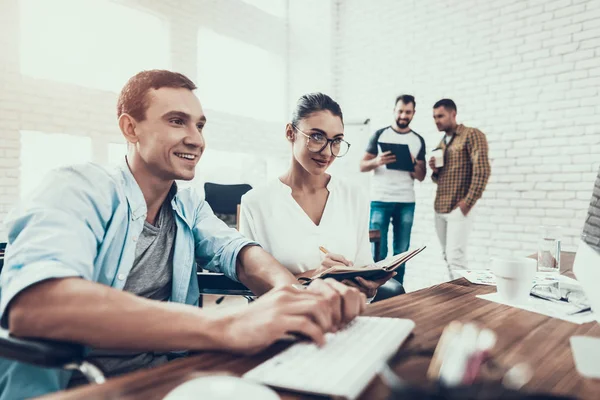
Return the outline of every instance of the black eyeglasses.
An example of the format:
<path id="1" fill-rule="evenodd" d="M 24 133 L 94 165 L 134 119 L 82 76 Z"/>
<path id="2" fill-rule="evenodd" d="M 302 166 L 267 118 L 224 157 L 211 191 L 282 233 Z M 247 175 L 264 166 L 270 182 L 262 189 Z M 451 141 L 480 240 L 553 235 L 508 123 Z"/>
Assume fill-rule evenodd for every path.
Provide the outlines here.
<path id="1" fill-rule="evenodd" d="M 332 155 L 336 157 L 342 157 L 346 155 L 351 145 L 347 142 L 341 138 L 328 139 L 325 134 L 318 132 L 308 134 L 301 130 L 296 126 L 292 125 L 294 128 L 307 138 L 307 148 L 310 152 L 315 153 L 319 153 L 323 151 L 329 143 Z"/>

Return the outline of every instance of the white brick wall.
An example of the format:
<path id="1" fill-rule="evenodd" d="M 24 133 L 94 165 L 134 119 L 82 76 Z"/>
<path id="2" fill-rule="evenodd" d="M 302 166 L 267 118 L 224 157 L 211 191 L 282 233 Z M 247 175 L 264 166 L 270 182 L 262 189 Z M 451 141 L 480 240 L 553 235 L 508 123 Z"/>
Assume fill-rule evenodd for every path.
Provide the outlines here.
<path id="1" fill-rule="evenodd" d="M 410 93 L 416 96 L 418 110 L 411 126 L 425 137 L 428 149 L 434 148 L 441 137 L 433 124 L 431 106 L 440 98 L 449 97 L 457 101 L 459 122 L 480 128 L 487 135 L 492 163 L 492 175 L 483 198 L 479 203 L 469 248 L 471 267 L 485 267 L 490 256 L 507 253 L 530 254 L 536 250 L 537 226 L 541 224 L 563 225 L 564 249 L 573 250 L 582 226 L 600 161 L 600 2 L 593 0 L 522 1 L 432 0 L 406 1 L 382 0 L 375 2 L 345 0 L 338 3 L 335 57 L 335 93 L 347 116 L 366 115 L 372 118 L 372 128 L 391 124 L 393 100 L 398 93 Z M 409 264 L 406 279 L 408 290 L 436 283 L 444 279 L 444 265 L 433 226 L 432 207 L 435 187 L 429 179 L 417 186 L 417 208 L 412 240 L 413 245 L 427 244 L 428 251 Z"/>

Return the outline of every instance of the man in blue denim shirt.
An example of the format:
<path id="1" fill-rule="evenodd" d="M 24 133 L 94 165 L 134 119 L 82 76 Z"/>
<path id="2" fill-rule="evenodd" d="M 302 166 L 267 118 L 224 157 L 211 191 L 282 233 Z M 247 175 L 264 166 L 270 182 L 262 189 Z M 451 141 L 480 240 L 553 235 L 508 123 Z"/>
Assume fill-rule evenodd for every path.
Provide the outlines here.
<path id="1" fill-rule="evenodd" d="M 92 355 L 98 348 L 132 352 L 137 356 L 150 355 L 150 361 L 140 367 L 157 365 L 158 354 L 178 350 L 222 350 L 241 353 L 252 353 L 262 350 L 287 333 L 297 331 L 323 344 L 325 332 L 337 330 L 364 309 L 365 297 L 356 290 L 334 281 L 316 281 L 304 292 L 291 287 L 297 280 L 270 255 L 216 218 L 208 205 L 191 190 L 178 190 L 174 180 L 191 180 L 205 145 L 202 133 L 206 120 L 199 101 L 193 92 L 195 85 L 183 75 L 167 71 L 153 70 L 140 73 L 130 79 L 122 91 L 118 103 L 119 127 L 128 143 L 128 156 L 120 168 L 108 170 L 92 164 L 63 168 L 51 173 L 41 188 L 8 217 L 9 240 L 0 282 L 0 314 L 2 326 L 16 336 L 35 337 L 77 342 L 90 346 Z M 197 308 L 199 292 L 196 276 L 196 260 L 206 269 L 225 273 L 231 279 L 242 282 L 257 294 L 267 293 L 242 311 L 232 315 L 220 315 Z M 72 372 L 40 368 L 0 358 L 0 399 L 27 398 L 66 388 L 72 377 Z"/>

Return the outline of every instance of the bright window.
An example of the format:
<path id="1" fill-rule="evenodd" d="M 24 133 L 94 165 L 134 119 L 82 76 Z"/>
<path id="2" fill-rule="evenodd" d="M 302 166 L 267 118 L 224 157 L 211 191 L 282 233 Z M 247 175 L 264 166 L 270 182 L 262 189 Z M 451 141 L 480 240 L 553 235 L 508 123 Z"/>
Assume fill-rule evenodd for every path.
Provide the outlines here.
<path id="1" fill-rule="evenodd" d="M 157 17 L 151 14 L 104 0 L 83 1 L 79 0 L 20 0 L 20 65 L 22 73 L 31 77 L 69 83 L 102 90 L 119 91 L 130 77 L 143 69 L 169 68 L 169 33 L 167 24 Z"/>
<path id="2" fill-rule="evenodd" d="M 228 37 L 216 33 L 207 29 L 200 29 L 198 35 L 198 83 L 200 100 L 205 108 L 221 111 L 240 116 L 250 117 L 259 120 L 282 122 L 285 117 L 285 63 L 282 55 L 274 54 L 256 46 Z"/>
<path id="3" fill-rule="evenodd" d="M 92 160 L 92 143 L 91 138 L 66 134 L 37 132 L 38 131 L 21 131 L 21 197 L 26 196 L 39 186 L 48 172 L 53 169 L 63 166 L 88 162 Z"/>

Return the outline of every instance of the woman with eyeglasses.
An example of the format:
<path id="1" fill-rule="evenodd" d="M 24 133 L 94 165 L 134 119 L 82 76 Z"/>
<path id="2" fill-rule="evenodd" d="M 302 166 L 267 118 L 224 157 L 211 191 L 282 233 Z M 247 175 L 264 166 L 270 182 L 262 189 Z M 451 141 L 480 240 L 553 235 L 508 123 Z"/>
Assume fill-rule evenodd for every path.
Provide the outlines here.
<path id="1" fill-rule="evenodd" d="M 300 97 L 293 113 L 291 122 L 286 125 L 285 138 L 290 144 L 292 152 L 291 165 L 285 173 L 264 186 L 253 189 L 242 197 L 239 227 L 241 233 L 260 244 L 295 275 L 300 275 L 312 270 L 328 268 L 334 265 L 365 266 L 373 263 L 369 234 L 369 201 L 365 189 L 325 173 L 334 160 L 347 154 L 350 144 L 344 140 L 344 127 L 341 107 L 332 99 L 323 93 L 311 93 Z M 359 288 L 370 298 L 374 298 L 378 288 L 393 276 L 395 272 L 378 281 L 370 281 L 359 277 L 351 281 L 346 279 L 345 284 Z M 386 297 L 404 292 L 402 286 L 393 280 L 385 286 L 394 286 L 387 289 Z"/>

